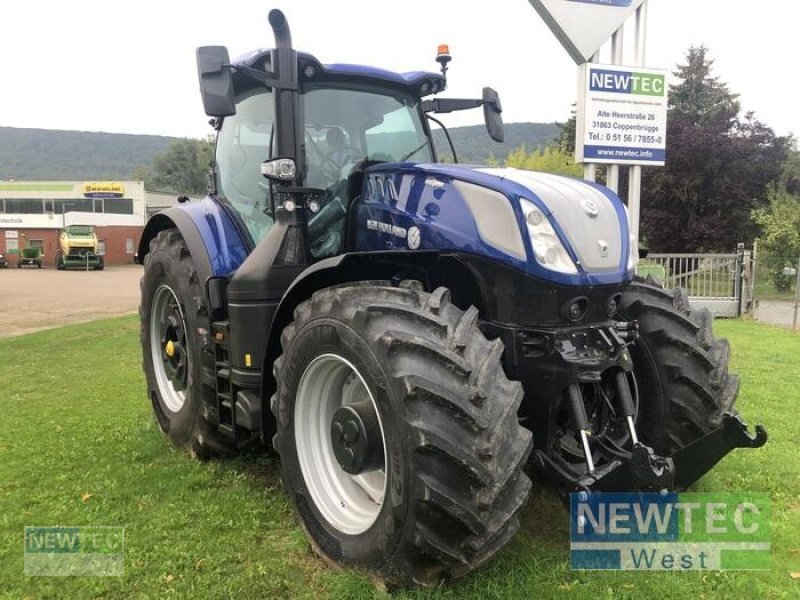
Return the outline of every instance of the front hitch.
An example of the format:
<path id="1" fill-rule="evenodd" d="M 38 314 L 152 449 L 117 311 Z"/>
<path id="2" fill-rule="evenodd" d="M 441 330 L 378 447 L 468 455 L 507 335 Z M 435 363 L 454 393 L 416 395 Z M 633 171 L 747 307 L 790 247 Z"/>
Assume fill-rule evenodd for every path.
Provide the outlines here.
<path id="1" fill-rule="evenodd" d="M 675 490 L 683 490 L 695 482 L 718 463 L 722 458 L 735 448 L 759 448 L 766 443 L 768 436 L 765 428 L 760 424 L 755 426 L 755 434 L 751 435 L 745 422 L 737 415 L 725 413 L 718 427 L 667 457 L 656 454 L 652 448 L 640 443 L 634 445 L 632 452 L 615 451 L 610 460 L 590 474 L 580 470 L 557 455 L 549 455 L 541 450 L 535 451 L 534 456 L 538 467 L 543 470 L 546 476 L 562 486 L 567 491 L 594 491 L 615 492 Z"/>

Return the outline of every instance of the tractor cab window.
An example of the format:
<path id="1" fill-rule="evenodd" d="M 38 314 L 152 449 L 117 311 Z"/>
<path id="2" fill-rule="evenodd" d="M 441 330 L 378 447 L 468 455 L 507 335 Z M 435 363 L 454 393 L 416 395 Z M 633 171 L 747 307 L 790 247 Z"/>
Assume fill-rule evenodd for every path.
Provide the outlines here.
<path id="1" fill-rule="evenodd" d="M 323 207 L 319 214 L 309 219 L 309 242 L 312 255 L 319 258 L 340 253 L 344 239 L 345 218 L 350 203 L 359 192 L 359 175 L 367 165 L 377 162 L 407 161 L 422 162 L 432 161 L 432 151 L 423 123 L 417 99 L 394 92 L 335 88 L 317 88 L 308 90 L 303 97 L 305 165 L 305 186 L 324 190 Z M 324 226 L 315 226 L 315 222 L 324 222 Z"/>
<path id="2" fill-rule="evenodd" d="M 236 100 L 236 114 L 225 118 L 218 136 L 216 151 L 217 188 L 220 195 L 226 199 L 239 214 L 256 244 L 262 239 L 273 224 L 271 194 L 269 183 L 261 174 L 260 164 L 271 156 L 274 105 L 272 95 L 268 89 L 258 88 L 242 93 Z"/>

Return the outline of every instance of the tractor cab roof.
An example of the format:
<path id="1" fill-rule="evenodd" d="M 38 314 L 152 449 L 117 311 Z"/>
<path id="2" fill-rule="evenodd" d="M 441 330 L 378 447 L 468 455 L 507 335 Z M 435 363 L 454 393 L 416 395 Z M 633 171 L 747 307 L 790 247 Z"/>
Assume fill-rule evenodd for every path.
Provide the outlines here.
<path id="1" fill-rule="evenodd" d="M 317 81 L 328 83 L 360 83 L 393 87 L 417 97 L 422 97 L 442 91 L 446 88 L 446 80 L 441 74 L 421 71 L 398 73 L 370 66 L 339 63 L 331 64 L 323 64 L 310 54 L 298 51 L 298 75 L 302 86 Z M 232 61 L 234 68 L 238 66 L 253 68 L 263 71 L 270 61 L 270 49 L 259 49 L 241 56 Z M 234 83 L 238 89 L 240 85 L 249 86 L 234 73 Z"/>

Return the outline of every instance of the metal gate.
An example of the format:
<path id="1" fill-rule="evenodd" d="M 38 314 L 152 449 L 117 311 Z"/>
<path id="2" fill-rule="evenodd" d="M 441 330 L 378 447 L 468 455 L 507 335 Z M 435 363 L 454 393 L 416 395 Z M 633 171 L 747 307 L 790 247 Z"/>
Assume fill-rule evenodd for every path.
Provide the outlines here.
<path id="1" fill-rule="evenodd" d="M 746 282 L 750 280 L 751 252 L 740 246 L 735 254 L 650 254 L 639 262 L 636 270 L 639 275 L 645 276 L 649 274 L 662 283 L 667 288 L 684 287 L 687 291 L 693 308 L 708 308 L 714 316 L 729 317 L 737 317 L 749 309 L 751 291 Z"/>

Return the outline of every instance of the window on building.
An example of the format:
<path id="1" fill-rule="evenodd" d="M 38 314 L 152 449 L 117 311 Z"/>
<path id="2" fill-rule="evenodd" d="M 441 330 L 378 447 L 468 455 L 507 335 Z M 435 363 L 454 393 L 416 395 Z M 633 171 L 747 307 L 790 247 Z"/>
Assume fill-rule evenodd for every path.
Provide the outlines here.
<path id="1" fill-rule="evenodd" d="M 124 198 L 117 198 L 113 199 L 104 199 L 104 212 L 114 214 L 124 214 L 133 215 L 133 200 Z"/>
<path id="2" fill-rule="evenodd" d="M 135 253 L 135 242 L 134 238 L 126 238 L 126 254 L 130 255 L 134 255 Z"/>
<path id="3" fill-rule="evenodd" d="M 7 214 L 44 214 L 44 204 L 43 199 L 17 199 L 7 198 L 5 201 L 5 209 Z"/>
<path id="4" fill-rule="evenodd" d="M 84 198 L 73 198 L 75 199 L 54 200 L 54 206 L 56 214 L 64 214 L 70 212 L 93 212 L 93 200 Z"/>
<path id="5" fill-rule="evenodd" d="M 44 243 L 42 239 L 35 239 L 29 238 L 28 241 L 27 246 L 30 248 L 36 248 L 43 249 L 44 247 Z"/>
<path id="6" fill-rule="evenodd" d="M 106 241 L 105 239 L 102 239 L 98 240 L 98 254 L 101 256 L 105 256 L 106 252 Z"/>

